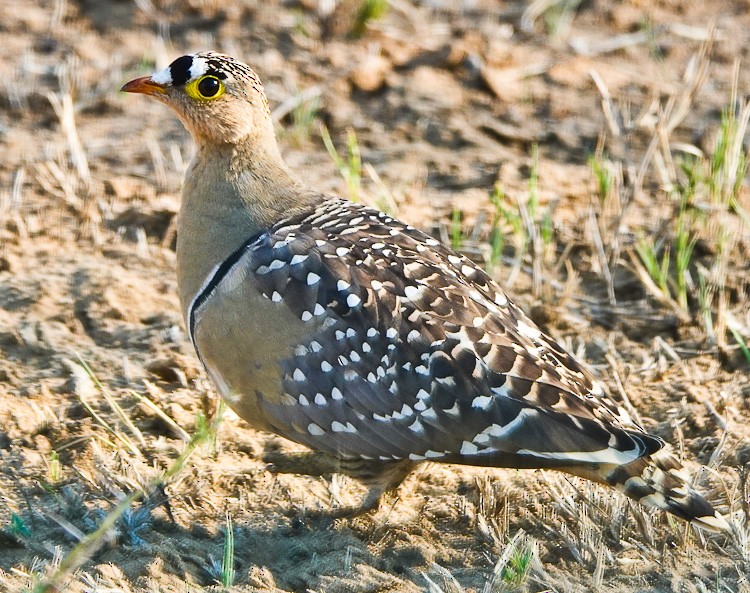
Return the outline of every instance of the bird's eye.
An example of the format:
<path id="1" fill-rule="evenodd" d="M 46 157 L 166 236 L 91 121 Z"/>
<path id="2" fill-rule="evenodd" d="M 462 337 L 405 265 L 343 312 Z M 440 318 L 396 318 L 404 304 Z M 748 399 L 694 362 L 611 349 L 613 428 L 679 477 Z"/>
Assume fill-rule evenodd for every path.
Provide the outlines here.
<path id="1" fill-rule="evenodd" d="M 225 90 L 224 83 L 215 76 L 211 75 L 205 75 L 198 79 L 188 83 L 185 88 L 186 93 L 192 98 L 200 100 L 206 100 L 215 99 L 224 94 Z"/>
<path id="2" fill-rule="evenodd" d="M 206 98 L 211 98 L 217 95 L 217 94 L 221 88 L 221 82 L 216 78 L 212 76 L 206 76 L 199 80 L 197 89 L 202 96 Z"/>

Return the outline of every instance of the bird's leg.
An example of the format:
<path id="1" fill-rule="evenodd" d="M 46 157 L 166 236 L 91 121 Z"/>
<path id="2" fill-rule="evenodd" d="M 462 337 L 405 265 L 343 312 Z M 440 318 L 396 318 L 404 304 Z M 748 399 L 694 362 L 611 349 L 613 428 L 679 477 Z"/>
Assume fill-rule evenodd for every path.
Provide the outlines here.
<path id="1" fill-rule="evenodd" d="M 415 465 L 408 461 L 385 462 L 357 459 L 359 460 L 339 460 L 339 473 L 345 474 L 358 480 L 367 488 L 367 492 L 359 505 L 351 507 L 343 507 L 333 512 L 334 517 L 355 517 L 378 509 L 381 497 L 386 492 L 395 490 L 412 470 Z"/>
<path id="2" fill-rule="evenodd" d="M 295 452 L 289 452 L 283 453 L 274 451 L 265 453 L 263 460 L 269 464 L 268 470 L 274 473 L 279 473 L 305 475 L 324 477 L 328 477 L 335 473 L 339 473 L 339 460 L 329 455 L 322 453 L 313 451 Z"/>
<path id="3" fill-rule="evenodd" d="M 378 509 L 381 496 L 386 492 L 396 489 L 414 467 L 413 463 L 406 461 L 385 462 L 372 460 L 354 459 L 340 459 L 318 452 L 311 451 L 282 454 L 267 454 L 263 459 L 272 463 L 271 470 L 277 473 L 290 473 L 326 477 L 336 473 L 346 475 L 361 481 L 368 490 L 359 505 L 342 507 L 319 515 L 334 518 L 355 517 Z M 308 515 L 314 515 L 318 513 L 308 513 Z"/>

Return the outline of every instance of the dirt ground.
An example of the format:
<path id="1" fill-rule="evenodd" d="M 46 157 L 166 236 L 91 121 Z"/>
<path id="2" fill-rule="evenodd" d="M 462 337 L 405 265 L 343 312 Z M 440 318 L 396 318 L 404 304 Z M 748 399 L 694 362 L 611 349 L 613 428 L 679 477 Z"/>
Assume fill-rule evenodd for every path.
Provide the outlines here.
<path id="1" fill-rule="evenodd" d="M 201 447 L 166 490 L 169 505 L 137 504 L 63 590 L 181 592 L 205 590 L 319 592 L 748 592 L 750 561 L 747 466 L 750 461 L 750 366 L 740 344 L 750 342 L 750 233 L 738 214 L 728 214 L 731 251 L 722 272 L 727 297 L 715 308 L 733 327 L 713 337 L 706 331 L 695 282 L 686 309 L 660 298 L 640 273 L 635 247 L 639 237 L 667 237 L 677 210 L 665 180 L 680 166 L 658 155 L 711 154 L 738 64 L 738 105 L 749 89 L 750 5 L 744 1 L 593 1 L 391 0 L 386 14 L 357 27 L 360 1 L 10 0 L 0 7 L 0 591 L 30 590 L 125 494 L 139 489 L 178 456 L 200 413 L 214 410 L 214 393 L 193 352 L 179 315 L 174 272 L 174 217 L 179 207 L 181 179 L 192 150 L 187 133 L 163 105 L 117 92 L 123 83 L 195 50 L 214 49 L 238 56 L 258 70 L 277 118 L 280 142 L 287 162 L 316 188 L 347 195 L 347 185 L 320 137 L 325 123 L 340 154 L 346 153 L 347 129 L 354 130 L 362 162 L 360 195 L 486 262 L 493 209 L 489 196 L 497 182 L 510 205 L 537 200 L 537 219 L 545 212 L 552 239 L 520 261 L 513 227 L 492 272 L 534 319 L 586 362 L 618 398 L 626 397 L 646 428 L 677 446 L 708 498 L 733 519 L 733 535 L 708 534 L 632 504 L 616 493 L 552 472 L 481 470 L 431 464 L 419 469 L 375 515 L 334 520 L 316 514 L 361 495 L 354 481 L 276 473 L 268 459 L 295 446 L 251 429 L 227 412 L 214 446 Z M 620 222 L 611 228 L 589 160 L 598 151 L 611 163 L 623 163 Z M 227 516 L 232 518 L 235 549 L 233 586 L 220 585 Z M 696 245 L 696 268 L 711 265 L 721 248 L 703 236 Z M 528 575 L 514 580 L 507 559 L 520 549 L 528 551 Z M 667 131 L 653 124 L 683 104 L 688 107 Z M 741 177 L 736 212 L 750 212 L 746 180 Z M 620 245 L 609 270 L 596 254 Z M 700 64 L 707 66 L 700 84 L 690 82 Z M 82 360 L 92 369 L 102 388 L 82 369 Z M 706 59 L 696 57 L 712 35 Z"/>

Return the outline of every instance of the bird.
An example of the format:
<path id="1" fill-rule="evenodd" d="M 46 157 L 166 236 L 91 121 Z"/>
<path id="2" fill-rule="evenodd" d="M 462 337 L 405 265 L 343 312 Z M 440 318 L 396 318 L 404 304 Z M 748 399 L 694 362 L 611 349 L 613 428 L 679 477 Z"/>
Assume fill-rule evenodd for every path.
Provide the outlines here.
<path id="1" fill-rule="evenodd" d="M 251 426 L 306 446 L 310 464 L 330 463 L 337 472 L 360 479 L 367 491 L 351 515 L 377 510 L 381 495 L 396 488 L 414 468 L 425 461 L 487 467 L 555 469 L 615 488 L 632 499 L 714 531 L 729 531 L 728 521 L 691 485 L 691 476 L 662 439 L 646 432 L 608 393 L 594 375 L 532 321 L 482 268 L 427 234 L 385 212 L 313 189 L 285 164 L 278 146 L 269 104 L 258 76 L 248 65 L 228 55 L 207 51 L 180 56 L 161 71 L 126 82 L 121 91 L 148 95 L 172 108 L 198 147 L 185 177 L 177 225 L 176 270 L 180 304 L 189 338 L 210 379 L 229 406 Z"/>

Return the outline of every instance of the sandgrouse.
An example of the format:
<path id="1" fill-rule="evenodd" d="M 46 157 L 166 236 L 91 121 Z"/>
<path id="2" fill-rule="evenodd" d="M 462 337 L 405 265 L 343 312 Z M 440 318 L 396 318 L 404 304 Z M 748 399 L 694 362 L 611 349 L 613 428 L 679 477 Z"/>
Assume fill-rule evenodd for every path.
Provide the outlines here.
<path id="1" fill-rule="evenodd" d="M 284 164 L 278 148 L 268 104 L 260 80 L 250 67 L 229 56 L 210 51 L 182 56 L 160 72 L 128 82 L 121 90 L 150 95 L 171 107 L 197 142 L 197 153 L 187 173 L 177 230 L 177 275 L 182 312 L 195 350 L 225 400 L 247 423 L 309 447 L 316 458 L 334 459 L 339 471 L 361 479 L 369 489 L 358 511 L 375 508 L 383 491 L 396 487 L 419 461 L 432 461 L 492 467 L 557 469 L 615 487 L 637 501 L 662 509 L 709 529 L 727 529 L 726 520 L 689 486 L 689 475 L 660 439 L 644 432 L 581 365 L 530 320 L 483 270 L 431 237 L 385 213 L 310 189 Z"/>

